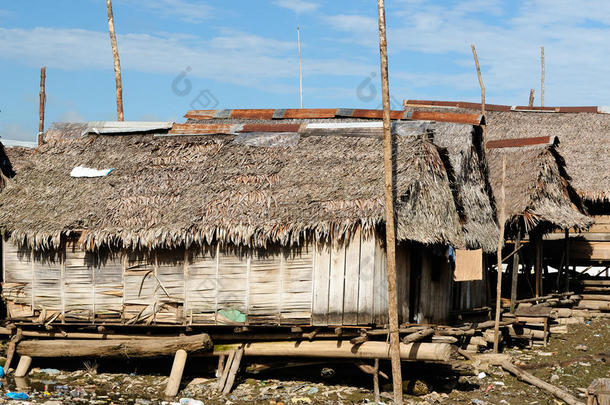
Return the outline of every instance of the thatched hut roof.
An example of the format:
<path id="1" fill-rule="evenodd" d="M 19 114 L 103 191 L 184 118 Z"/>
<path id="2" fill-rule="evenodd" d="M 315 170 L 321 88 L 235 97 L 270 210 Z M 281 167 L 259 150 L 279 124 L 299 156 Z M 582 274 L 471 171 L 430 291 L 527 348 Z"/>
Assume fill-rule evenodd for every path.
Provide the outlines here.
<path id="1" fill-rule="evenodd" d="M 502 166 L 504 159 L 506 163 L 505 188 L 505 216 L 509 225 L 523 229 L 527 231 L 540 225 L 547 227 L 558 227 L 563 229 L 588 227 L 591 223 L 591 219 L 583 213 L 583 207 L 578 197 L 569 184 L 569 178 L 565 172 L 563 160 L 556 150 L 554 145 L 543 144 L 519 147 L 495 148 L 487 149 L 487 155 L 489 166 L 490 179 L 497 204 L 501 202 Z"/>
<path id="2" fill-rule="evenodd" d="M 565 159 L 567 172 L 571 178 L 571 184 L 583 199 L 592 202 L 610 202 L 610 115 L 605 107 L 533 107 L 520 107 L 496 105 L 487 105 L 486 109 L 487 137 L 491 140 L 545 136 L 557 136 L 561 141 L 556 151 Z M 435 105 L 435 107 L 411 107 L 407 110 L 430 110 L 448 112 L 480 112 L 480 104 L 474 103 L 422 101 L 422 100 L 405 101 L 409 105 Z"/>
<path id="3" fill-rule="evenodd" d="M 274 243 L 285 245 L 298 244 L 306 238 L 327 239 L 331 236 L 345 239 L 358 225 L 370 232 L 384 221 L 382 139 L 374 134 L 318 129 L 301 133 L 260 132 L 246 134 L 158 136 L 167 134 L 145 134 L 72 136 L 83 129 L 65 125 L 69 132 L 65 138 L 56 133 L 30 158 L 0 195 L 0 229 L 17 241 L 35 248 L 50 248 L 59 244 L 62 235 L 82 232 L 80 242 L 89 250 L 104 245 L 129 248 L 153 248 L 218 242 L 259 247 Z M 492 246 L 494 235 L 464 235 L 452 184 L 441 152 L 422 131 L 416 136 L 397 137 L 396 154 L 397 235 L 399 239 L 431 244 L 451 244 L 462 248 L 467 245 Z M 108 176 L 96 178 L 70 178 L 71 169 L 80 165 L 96 169 L 114 168 Z M 461 203 L 469 203 L 470 198 L 462 198 Z"/>

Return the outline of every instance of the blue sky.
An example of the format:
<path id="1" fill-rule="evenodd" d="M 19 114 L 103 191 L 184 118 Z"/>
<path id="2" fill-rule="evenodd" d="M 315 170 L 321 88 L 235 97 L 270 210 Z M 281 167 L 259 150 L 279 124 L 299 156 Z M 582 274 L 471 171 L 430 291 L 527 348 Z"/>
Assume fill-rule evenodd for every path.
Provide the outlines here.
<path id="1" fill-rule="evenodd" d="M 296 26 L 301 26 L 305 107 L 338 107 L 377 108 L 380 104 L 376 0 L 329 1 L 303 0 L 242 1 L 170 0 L 113 0 L 123 75 L 125 114 L 126 120 L 184 120 L 183 115 L 188 109 L 225 108 L 296 108 L 299 102 Z M 481 98 L 469 44 L 476 43 L 489 103 L 527 104 L 530 88 L 536 88 L 536 103 L 539 104 L 540 46 L 545 45 L 546 67 L 545 105 L 609 105 L 607 67 L 610 61 L 610 1 L 519 0 L 386 0 L 391 94 L 397 109 L 404 98 L 477 101 Z M 37 132 L 39 68 L 47 65 L 47 126 L 54 121 L 115 120 L 114 77 L 104 0 L 32 0 L 0 3 L 0 136 L 5 139 L 34 140 Z"/>

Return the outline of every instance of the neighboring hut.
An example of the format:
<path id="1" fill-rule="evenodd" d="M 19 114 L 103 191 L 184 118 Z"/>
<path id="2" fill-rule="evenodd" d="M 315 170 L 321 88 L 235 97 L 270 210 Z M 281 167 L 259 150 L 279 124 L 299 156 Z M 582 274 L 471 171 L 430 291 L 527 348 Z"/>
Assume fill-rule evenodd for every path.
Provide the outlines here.
<path id="1" fill-rule="evenodd" d="M 11 319 L 41 322 L 76 322 L 116 324 L 344 326 L 384 325 L 387 321 L 387 283 L 383 229 L 383 160 L 381 112 L 365 110 L 293 110 L 250 110 L 190 112 L 188 124 L 176 124 L 169 132 L 167 123 L 97 123 L 79 128 L 57 125 L 0 197 L 0 226 L 4 234 L 4 297 Z M 449 322 L 454 281 L 447 253 L 449 247 L 490 250 L 498 233 L 495 224 L 468 225 L 490 216 L 493 208 L 475 190 L 485 190 L 485 184 L 456 184 L 464 170 L 475 172 L 475 179 L 484 179 L 479 163 L 452 167 L 451 153 L 433 143 L 435 131 L 411 131 L 396 139 L 396 175 L 399 293 L 401 322 Z M 454 131 L 474 143 L 478 119 L 467 126 L 438 125 L 438 135 Z M 93 169 L 113 169 L 109 174 L 94 178 L 70 177 L 77 166 Z M 393 130 L 400 135 L 404 125 L 413 128 L 413 122 L 395 121 Z M 473 121 L 473 115 L 460 115 L 461 119 Z M 393 112 L 394 118 L 403 118 L 403 112 Z"/>

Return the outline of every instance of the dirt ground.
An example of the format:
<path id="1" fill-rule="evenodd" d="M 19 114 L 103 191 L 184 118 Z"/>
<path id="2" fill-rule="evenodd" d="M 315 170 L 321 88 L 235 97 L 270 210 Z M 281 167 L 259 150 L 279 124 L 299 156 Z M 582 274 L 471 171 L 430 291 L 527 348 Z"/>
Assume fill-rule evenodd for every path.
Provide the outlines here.
<path id="1" fill-rule="evenodd" d="M 209 359 L 191 358 L 188 362 L 180 393 L 174 400 L 163 400 L 163 392 L 171 364 L 171 358 L 151 361 L 123 360 L 71 361 L 51 359 L 45 361 L 35 360 L 30 376 L 24 379 L 2 378 L 0 403 L 73 404 L 117 404 L 122 403 L 144 405 L 180 403 L 187 405 L 212 404 L 275 404 L 374 404 L 371 377 L 361 371 L 352 363 L 319 362 L 303 363 L 286 363 L 280 360 L 260 362 L 256 359 L 248 359 L 231 394 L 219 395 L 214 387 L 214 371 L 216 364 Z M 519 365 L 543 380 L 565 389 L 585 402 L 583 392 L 595 378 L 610 377 L 610 320 L 597 320 L 569 326 L 569 333 L 553 335 L 547 347 L 526 348 L 510 345 L 504 351 L 512 355 Z M 480 375 L 456 376 L 440 365 L 404 364 L 405 402 L 411 404 L 553 404 L 562 403 L 539 389 L 518 380 L 497 367 L 489 367 L 478 371 Z M 390 381 L 381 379 L 383 390 L 381 401 L 388 404 L 392 402 Z M 25 400 L 9 400 L 5 395 L 10 392 L 24 393 L 29 397 Z M 382 368 L 389 374 L 389 364 L 382 364 Z"/>

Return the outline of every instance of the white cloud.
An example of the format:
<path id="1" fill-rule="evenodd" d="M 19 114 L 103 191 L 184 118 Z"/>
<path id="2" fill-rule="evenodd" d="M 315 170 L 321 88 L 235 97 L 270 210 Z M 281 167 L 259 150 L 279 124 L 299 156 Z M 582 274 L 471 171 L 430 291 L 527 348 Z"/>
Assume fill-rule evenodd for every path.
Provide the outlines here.
<path id="1" fill-rule="evenodd" d="M 316 3 L 307 1 L 299 0 L 276 0 L 272 3 L 280 7 L 289 9 L 293 11 L 298 14 L 312 12 L 318 9 L 319 5 Z"/>
<path id="2" fill-rule="evenodd" d="M 213 8 L 201 1 L 177 0 L 148 0 L 144 1 L 138 0 L 124 0 L 124 2 L 131 3 L 140 7 L 142 7 L 164 17 L 176 17 L 185 22 L 196 23 L 200 22 L 211 17 L 213 13 Z"/>
<path id="3" fill-rule="evenodd" d="M 194 39 L 190 40 L 181 36 L 165 35 L 127 34 L 118 36 L 121 64 L 124 69 L 152 73 L 178 74 L 189 66 L 189 77 L 199 77 L 252 87 L 264 87 L 271 81 L 297 77 L 298 64 L 294 42 L 279 41 L 236 32 L 208 40 Z M 44 64 L 51 68 L 70 70 L 104 69 L 112 71 L 112 57 L 107 33 L 78 29 L 36 28 L 32 29 L 12 29 L 0 28 L 0 58 L 8 59 L 33 66 Z M 325 75 L 339 76 L 364 75 L 374 68 L 374 64 L 357 63 L 337 58 L 324 59 L 303 59 L 304 75 Z"/>
<path id="4" fill-rule="evenodd" d="M 86 118 L 78 111 L 76 110 L 67 110 L 60 114 L 58 118 L 57 117 L 57 121 L 62 122 L 87 122 Z"/>

